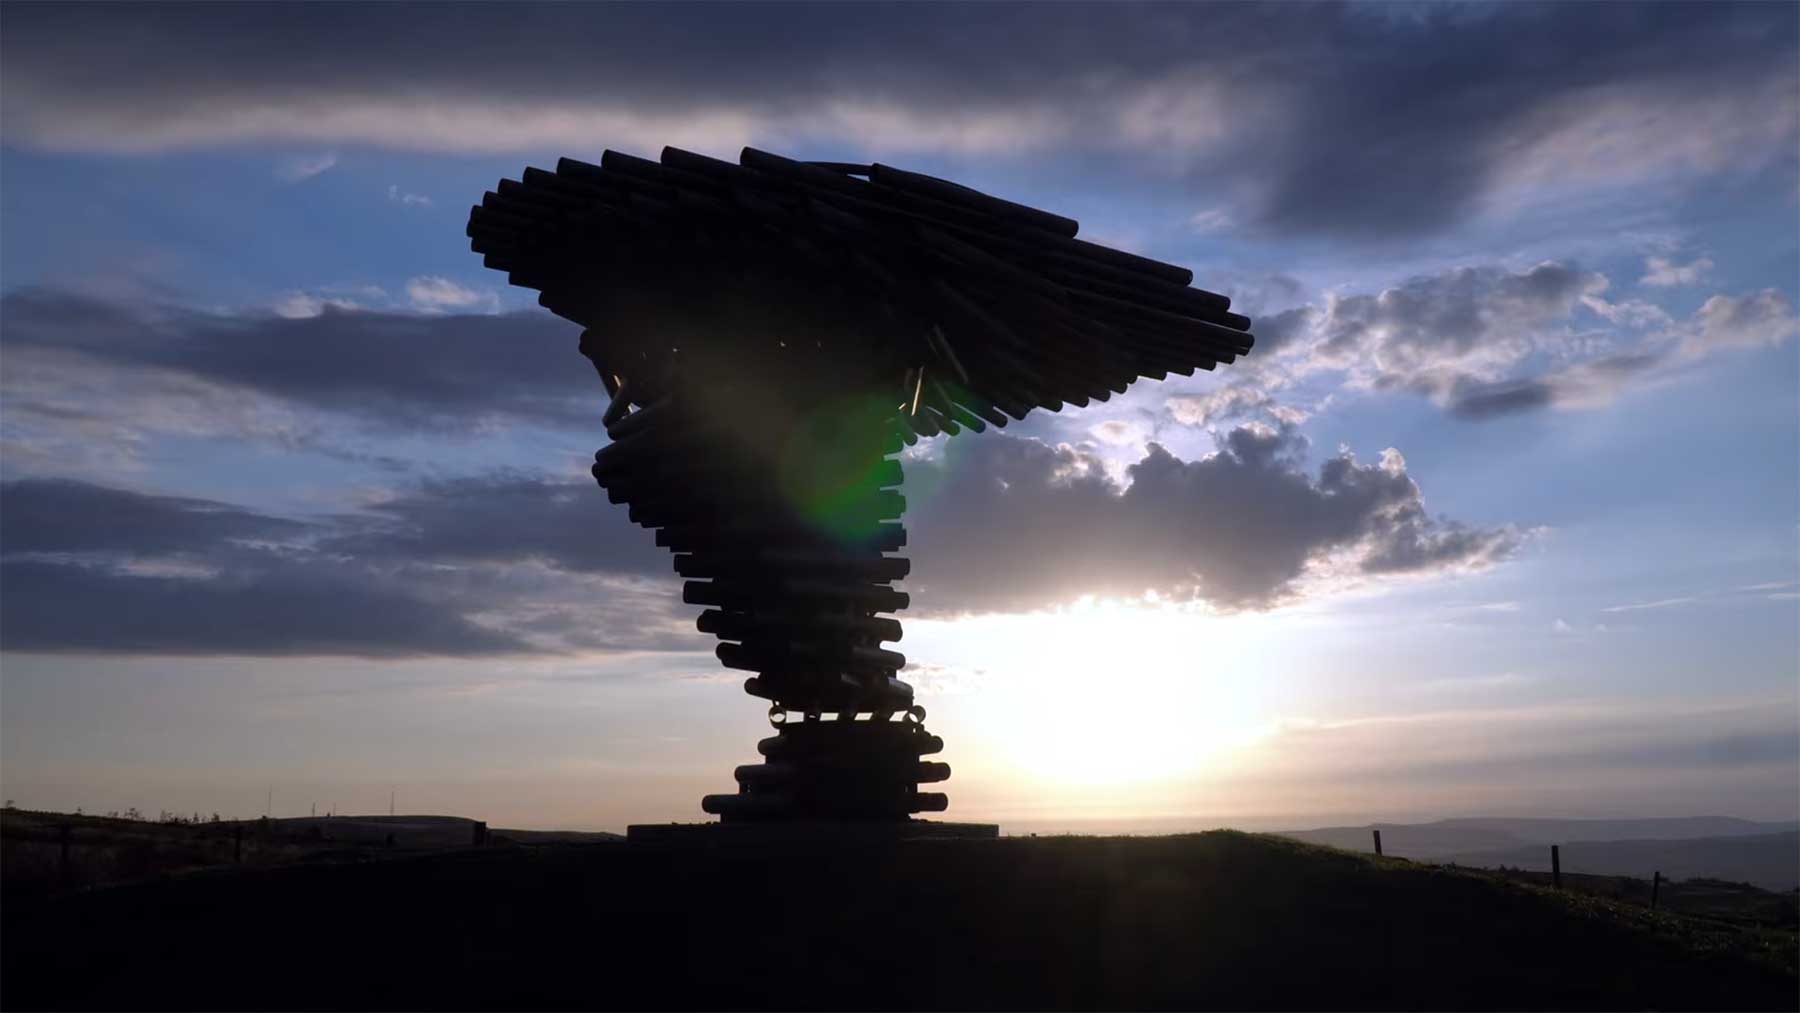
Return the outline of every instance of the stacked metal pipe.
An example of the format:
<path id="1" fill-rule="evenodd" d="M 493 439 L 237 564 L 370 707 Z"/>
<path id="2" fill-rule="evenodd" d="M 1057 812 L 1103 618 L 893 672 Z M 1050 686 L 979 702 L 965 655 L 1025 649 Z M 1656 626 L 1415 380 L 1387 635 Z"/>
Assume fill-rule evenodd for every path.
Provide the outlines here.
<path id="1" fill-rule="evenodd" d="M 945 796 L 917 788 L 948 777 L 948 766 L 919 759 L 942 748 L 898 673 L 906 659 L 881 645 L 902 635 L 893 614 L 909 602 L 892 584 L 906 576 L 899 451 L 919 438 L 1003 425 L 1039 406 L 1053 411 L 1122 393 L 1134 379 L 1212 368 L 1250 350 L 1249 319 L 1231 312 L 1226 297 L 1189 287 L 1188 270 L 1076 239 L 1077 222 L 933 178 L 880 165 L 798 162 L 746 147 L 736 164 L 666 147 L 659 163 L 607 151 L 598 166 L 563 158 L 554 173 L 527 167 L 520 181 L 504 180 L 472 210 L 467 231 L 485 264 L 540 292 L 539 303 L 584 327 L 581 344 L 612 400 L 603 417 L 611 442 L 596 455 L 594 475 L 610 497 L 675 553 L 686 602 L 706 606 L 697 627 L 722 639 L 717 654 L 726 666 L 755 672 L 745 689 L 768 700 L 780 733 L 758 746 L 768 762 L 737 768 L 738 794 L 707 796 L 702 806 L 728 820 L 831 818 L 901 819 L 946 807 Z"/>

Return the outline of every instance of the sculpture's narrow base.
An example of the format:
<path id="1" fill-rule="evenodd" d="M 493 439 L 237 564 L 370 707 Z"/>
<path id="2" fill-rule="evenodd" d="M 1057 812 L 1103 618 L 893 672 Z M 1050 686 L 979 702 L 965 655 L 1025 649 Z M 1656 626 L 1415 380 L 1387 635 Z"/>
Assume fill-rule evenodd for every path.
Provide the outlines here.
<path id="1" fill-rule="evenodd" d="M 748 844 L 878 843 L 891 841 L 929 839 L 995 839 L 1000 835 L 997 824 L 947 822 L 919 820 L 869 821 L 797 820 L 793 821 L 643 824 L 627 826 L 627 842 L 702 846 Z"/>

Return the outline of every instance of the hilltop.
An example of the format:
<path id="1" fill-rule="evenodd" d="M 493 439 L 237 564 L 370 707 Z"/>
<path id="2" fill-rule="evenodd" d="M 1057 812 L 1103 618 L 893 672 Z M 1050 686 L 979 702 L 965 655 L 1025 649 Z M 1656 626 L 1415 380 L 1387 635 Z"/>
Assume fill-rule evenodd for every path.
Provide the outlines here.
<path id="1" fill-rule="evenodd" d="M 1015 838 L 828 847 L 512 846 L 418 854 L 377 861 L 206 871 L 5 908 L 5 1007 L 549 1008 L 1794 1008 L 1797 985 L 1795 933 L 1667 913 L 1472 872 L 1344 853 L 1275 837 L 1223 831 L 1157 838 Z"/>

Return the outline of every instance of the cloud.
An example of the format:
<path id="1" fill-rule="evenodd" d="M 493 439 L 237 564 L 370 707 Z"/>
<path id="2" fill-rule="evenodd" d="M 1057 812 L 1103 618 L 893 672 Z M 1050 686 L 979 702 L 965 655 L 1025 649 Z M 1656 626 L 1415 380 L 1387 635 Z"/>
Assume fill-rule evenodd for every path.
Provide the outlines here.
<path id="1" fill-rule="evenodd" d="M 1201 427 L 1224 421 L 1248 419 L 1264 416 L 1275 422 L 1288 425 L 1297 425 L 1307 420 L 1312 414 L 1304 409 L 1278 403 L 1273 396 L 1252 381 L 1231 384 L 1201 395 L 1179 395 L 1166 398 L 1164 408 L 1174 420 L 1180 424 Z"/>
<path id="2" fill-rule="evenodd" d="M 1609 613 L 1668 608 L 1698 602 L 1698 598 L 1687 596 L 1602 608 L 1601 611 Z"/>
<path id="3" fill-rule="evenodd" d="M 387 192 L 388 201 L 408 206 L 427 207 L 433 206 L 433 200 L 428 196 L 407 191 L 403 191 L 398 185 L 389 185 Z"/>
<path id="4" fill-rule="evenodd" d="M 1685 265 L 1676 264 L 1671 259 L 1654 255 L 1646 258 L 1646 274 L 1639 280 L 1639 284 L 1656 287 L 1671 287 L 1695 284 L 1712 271 L 1714 264 L 1709 258 L 1698 258 Z"/>
<path id="5" fill-rule="evenodd" d="M 988 672 L 980 667 L 955 666 L 929 663 L 909 662 L 898 676 L 914 686 L 915 694 L 920 697 L 969 695 L 983 691 L 988 679 Z"/>
<path id="6" fill-rule="evenodd" d="M 1292 428 L 1249 425 L 1225 433 L 1219 453 L 1185 462 L 1155 443 L 1117 482 L 1099 457 L 1075 448 L 996 434 L 949 443 L 941 460 L 910 464 L 907 485 L 914 565 L 909 584 L 920 607 L 948 612 L 1016 611 L 1044 607 L 1090 594 L 1137 598 L 1151 591 L 1165 599 L 1204 603 L 1222 611 L 1261 609 L 1379 578 L 1436 576 L 1484 569 L 1510 556 L 1525 536 L 1513 528 L 1480 529 L 1429 516 L 1399 454 L 1389 450 L 1376 465 L 1363 465 L 1347 453 L 1328 459 L 1312 477 L 1300 467 L 1306 443 Z"/>
<path id="7" fill-rule="evenodd" d="M 498 295 L 492 290 L 469 288 L 439 276 L 420 276 L 410 279 L 405 286 L 405 291 L 414 308 L 420 311 L 431 313 L 473 310 L 496 314 L 499 309 Z"/>
<path id="8" fill-rule="evenodd" d="M 304 292 L 292 292 L 279 299 L 272 308 L 276 315 L 288 319 L 303 319 L 320 316 L 327 308 L 341 310 L 355 310 L 361 308 L 357 302 L 346 298 L 325 296 Z"/>
<path id="9" fill-rule="evenodd" d="M 375 657 L 554 654 L 585 651 L 698 649 L 663 557 L 648 535 L 606 515 L 614 510 L 595 489 L 515 477 L 425 486 L 371 505 L 368 512 L 297 521 L 202 499 L 157 495 L 66 480 L 22 480 L 0 484 L 0 646 L 9 651 L 253 656 L 332 655 Z"/>
<path id="10" fill-rule="evenodd" d="M 1714 295 L 1703 304 L 1695 316 L 1696 332 L 1683 343 L 1683 352 L 1696 355 L 1718 348 L 1750 348 L 1776 345 L 1800 333 L 1800 321 L 1791 302 L 1775 289 L 1766 289 L 1752 295 L 1737 297 Z"/>
<path id="11" fill-rule="evenodd" d="M 50 478 L 0 483 L 0 646 L 13 651 L 263 655 L 454 656 L 699 648 L 665 553 L 589 483 L 520 472 L 412 483 L 341 513 L 304 518 L 275 516 L 225 503 Z M 926 608 L 945 613 L 1034 609 L 1092 594 L 1145 594 L 1227 610 L 1259 609 L 1373 580 L 1479 571 L 1508 557 L 1524 536 L 1512 529 L 1478 529 L 1429 516 L 1396 451 L 1367 467 L 1341 453 L 1310 478 L 1299 467 L 1305 444 L 1293 431 L 1256 426 L 1234 429 L 1217 455 L 1186 463 L 1153 443 L 1120 484 L 1097 459 L 1071 448 L 995 434 L 952 444 L 943 462 L 914 462 L 906 489 L 914 504 L 914 575 L 907 583 Z"/>
<path id="12" fill-rule="evenodd" d="M 1189 218 L 1189 224 L 1196 232 L 1207 233 L 1219 231 L 1229 228 L 1234 222 L 1231 214 L 1226 208 L 1213 208 L 1197 212 Z"/>
<path id="13" fill-rule="evenodd" d="M 1623 389 L 1662 363 L 1664 357 L 1655 351 L 1619 354 L 1571 365 L 1533 376 L 1495 382 L 1484 382 L 1462 378 L 1452 389 L 1447 407 L 1454 416 L 1469 420 L 1482 420 L 1544 408 L 1572 409 L 1602 406 L 1612 401 Z"/>
<path id="14" fill-rule="evenodd" d="M 207 547 L 295 539 L 311 530 L 303 523 L 258 514 L 209 500 L 170 496 L 148 496 L 76 481 L 45 479 L 6 484 L 4 513 L 0 513 L 0 553 L 13 554 L 127 553 L 149 556 L 180 555 L 197 546 Z"/>
<path id="15" fill-rule="evenodd" d="M 1311 349 L 1313 365 L 1346 371 L 1355 382 L 1379 389 L 1408 389 L 1447 402 L 1462 384 L 1497 380 L 1532 351 L 1553 325 L 1563 324 L 1584 298 L 1606 290 L 1607 278 L 1571 265 L 1545 262 L 1518 274 L 1497 268 L 1459 268 L 1441 274 L 1416 277 L 1376 294 L 1331 295 L 1316 325 L 1318 339 Z"/>
<path id="16" fill-rule="evenodd" d="M 468 432 L 499 424 L 523 424 L 592 432 L 605 403 L 591 366 L 576 352 L 577 328 L 546 313 L 426 315 L 341 309 L 352 297 L 305 295 L 306 315 L 219 314 L 166 305 L 117 303 L 52 290 L 24 289 L 0 297 L 6 323 L 0 382 L 10 422 L 35 419 L 34 428 L 48 438 L 85 420 L 127 431 L 282 433 L 291 438 L 325 412 L 380 429 Z"/>
<path id="17" fill-rule="evenodd" d="M 334 153 L 326 153 L 318 155 L 299 156 L 286 160 L 276 168 L 275 175 L 278 180 L 287 183 L 297 183 L 321 174 L 336 166 L 339 157 Z"/>
<path id="18" fill-rule="evenodd" d="M 1187 7 L 1067 4 L 1041 8 L 794 7 L 571 5 L 530 8 L 470 7 L 453 18 L 421 21 L 400 8 L 300 9 L 275 19 L 262 9 L 161 9 L 24 5 L 8 8 L 0 62 L 0 135 L 10 144 L 69 151 L 142 152 L 248 143 L 351 145 L 454 152 L 592 151 L 602 143 L 651 152 L 664 143 L 723 152 L 742 144 L 973 156 L 1085 150 L 1231 198 L 1235 223 L 1276 232 L 1394 238 L 1441 230 L 1483 209 L 1527 195 L 1658 179 L 1699 181 L 1723 172 L 1792 167 L 1797 103 L 1791 86 L 1797 15 L 1790 5 L 1502 5 L 1447 7 L 1399 19 L 1372 5 Z M 566 47 L 568 38 L 604 40 L 597 50 Z M 1688 60 L 1693 52 L 1731 52 L 1730 60 Z"/>
<path id="19" fill-rule="evenodd" d="M 1515 672 L 1504 672 L 1485 676 L 1462 676 L 1427 680 L 1411 685 L 1413 690 L 1427 694 L 1434 693 L 1480 691 L 1515 688 L 1535 684 L 1541 681 L 1541 677 Z"/>
<path id="20" fill-rule="evenodd" d="M 1126 420 L 1107 420 L 1091 427 L 1090 432 L 1096 439 L 1103 443 L 1116 446 L 1128 446 L 1139 442 L 1145 437 L 1145 429 L 1140 423 Z"/>
<path id="21" fill-rule="evenodd" d="M 1319 310 L 1311 305 L 1290 308 L 1268 316 L 1256 318 L 1256 354 L 1266 359 L 1280 354 L 1293 347 L 1294 339 L 1307 333 L 1318 324 Z"/>
<path id="22" fill-rule="evenodd" d="M 1259 323 L 1259 352 L 1235 384 L 1207 395 L 1175 397 L 1168 403 L 1177 420 L 1199 425 L 1211 417 L 1245 416 L 1274 404 L 1272 392 L 1320 371 L 1341 374 L 1352 388 L 1382 392 L 1408 392 L 1425 396 L 1454 416 L 1475 421 L 1542 409 L 1587 409 L 1609 404 L 1625 390 L 1673 380 L 1690 367 L 1692 360 L 1718 351 L 1777 345 L 1800 333 L 1800 320 L 1787 298 L 1773 288 L 1746 296 L 1714 295 L 1688 320 L 1678 321 L 1657 305 L 1637 300 L 1608 301 L 1609 278 L 1571 263 L 1547 261 L 1517 272 L 1498 266 L 1469 266 L 1413 277 L 1375 293 L 1331 292 L 1322 306 L 1295 307 Z M 1275 334 L 1273 349 L 1265 349 L 1262 334 Z"/>
<path id="23" fill-rule="evenodd" d="M 394 561 L 429 560 L 465 563 L 507 563 L 530 560 L 568 571 L 635 576 L 663 576 L 671 571 L 670 557 L 648 533 L 624 521 L 624 508 L 613 508 L 591 480 L 571 481 L 524 473 L 510 472 L 472 477 L 430 480 L 365 505 L 353 523 L 346 521 L 338 534 L 320 544 L 323 551 L 362 558 Z"/>
<path id="24" fill-rule="evenodd" d="M 685 645 L 661 554 L 586 482 L 509 474 L 417 482 L 340 515 L 302 520 L 272 517 L 226 504 L 35 480 L 7 486 L 1 549 L 10 564 L 18 644 L 39 648 L 255 652 L 253 637 L 201 630 L 222 587 L 266 606 L 269 652 L 448 651 L 570 650 L 627 643 Z M 909 462 L 924 603 L 947 611 L 1034 608 L 1094 592 L 1157 593 L 1227 609 L 1262 608 L 1372 579 L 1478 570 L 1508 556 L 1522 536 L 1510 529 L 1478 529 L 1429 517 L 1397 451 L 1368 466 L 1340 454 L 1310 477 L 1299 466 L 1306 446 L 1287 420 L 1278 427 L 1256 422 L 1220 435 L 1221 453 L 1184 462 L 1154 443 L 1120 478 L 1088 452 L 997 434 L 952 443 L 944 460 Z M 381 431 L 452 431 L 510 422 L 592 433 L 601 405 L 588 364 L 575 353 L 572 328 L 544 314 L 424 316 L 322 308 L 316 316 L 219 315 L 160 305 L 126 305 L 37 289 L 5 295 L 6 351 L 0 370 L 10 432 L 38 438 L 32 470 L 55 472 L 108 439 L 125 461 L 148 433 L 207 434 L 317 449 L 321 416 L 342 417 Z M 278 622 L 282 610 L 343 585 L 345 599 L 419 618 L 400 640 L 378 643 L 340 623 L 289 636 Z M 147 628 L 110 640 L 76 622 L 144 599 L 143 611 L 178 631 L 155 643 Z M 31 605 L 35 586 L 68 611 L 56 620 Z M 427 626 L 415 600 L 433 606 L 449 625 Z M 608 601 L 604 622 L 585 608 Z M 83 611 L 82 594 L 102 604 Z"/>
<path id="25" fill-rule="evenodd" d="M 202 500 L 146 495 L 67 481 L 21 481 L 0 486 L 0 643 L 8 650 L 199 654 L 355 654 L 374 657 L 426 654 L 483 654 L 521 650 L 525 645 L 510 636 L 477 627 L 405 586 L 358 567 L 295 552 L 296 538 L 309 532 L 309 526 Z"/>
<path id="26" fill-rule="evenodd" d="M 280 561 L 267 569 L 234 569 L 230 577 L 202 578 L 140 575 L 117 569 L 22 560 L 0 562 L 0 643 L 7 651 L 197 655 L 348 655 L 370 657 L 519 653 L 528 649 L 523 642 L 504 633 L 483 629 L 404 588 L 373 582 L 354 570 L 324 564 L 306 565 Z"/>
<path id="27" fill-rule="evenodd" d="M 1633 328 L 1646 328 L 1654 326 L 1672 326 L 1674 321 L 1667 312 L 1657 305 L 1641 300 L 1629 299 L 1616 302 L 1609 301 L 1597 294 L 1588 294 L 1581 299 L 1583 306 L 1614 325 Z"/>

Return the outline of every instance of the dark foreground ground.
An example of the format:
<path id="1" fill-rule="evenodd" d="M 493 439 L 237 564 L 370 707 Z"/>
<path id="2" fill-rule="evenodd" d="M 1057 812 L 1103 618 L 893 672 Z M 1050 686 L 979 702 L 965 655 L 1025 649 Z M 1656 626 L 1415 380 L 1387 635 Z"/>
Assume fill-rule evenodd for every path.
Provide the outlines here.
<path id="1" fill-rule="evenodd" d="M 1795 933 L 1680 915 L 1470 872 L 1358 856 L 1271 837 L 1217 832 L 1160 838 L 1019 838 L 806 849 L 678 848 L 620 844 L 509 846 L 332 863 L 212 870 L 5 904 L 0 1004 L 9 1009 L 64 1007 L 149 1008 L 1417 1008 L 1794 1009 L 1800 1004 Z"/>

